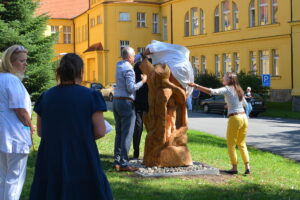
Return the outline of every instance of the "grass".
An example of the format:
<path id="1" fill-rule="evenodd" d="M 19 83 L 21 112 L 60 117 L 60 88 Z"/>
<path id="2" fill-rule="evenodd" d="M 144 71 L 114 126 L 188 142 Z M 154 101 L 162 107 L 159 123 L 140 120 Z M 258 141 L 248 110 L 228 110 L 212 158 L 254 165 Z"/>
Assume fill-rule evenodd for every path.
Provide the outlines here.
<path id="1" fill-rule="evenodd" d="M 260 115 L 265 116 L 272 117 L 287 118 L 296 119 L 300 119 L 300 112 L 296 112 L 292 111 L 292 103 L 290 102 L 267 102 L 266 104 L 267 110 L 266 108 L 266 112 L 260 114 Z"/>
<path id="2" fill-rule="evenodd" d="M 104 169 L 110 183 L 115 200 L 220 200 L 242 200 L 240 199 L 259 200 L 269 199 L 276 200 L 293 200 L 300 199 L 300 164 L 273 154 L 252 148 L 249 149 L 253 174 L 249 176 L 244 176 L 240 174 L 236 176 L 191 176 L 160 178 L 142 178 L 132 173 L 120 173 L 116 172 L 112 169 L 114 137 L 114 132 L 111 132 L 103 138 L 97 141 L 102 162 Z M 227 169 L 230 167 L 225 140 L 221 138 L 197 131 L 189 130 L 189 147 L 193 160 L 203 162 L 211 166 L 223 169 Z M 37 152 L 32 152 L 29 157 L 27 172 L 27 176 L 21 199 L 28 200 L 29 193 L 34 171 L 34 166 Z M 113 125 L 115 124 L 112 113 L 107 111 L 105 118 Z M 34 141 L 36 148 L 39 144 L 39 139 L 35 134 Z M 141 146 L 144 146 L 144 141 L 146 133 L 144 131 Z M 243 173 L 244 169 L 241 164 L 238 170 Z M 141 149 L 141 155 L 143 155 L 143 149 Z M 132 150 L 129 155 L 132 156 Z"/>

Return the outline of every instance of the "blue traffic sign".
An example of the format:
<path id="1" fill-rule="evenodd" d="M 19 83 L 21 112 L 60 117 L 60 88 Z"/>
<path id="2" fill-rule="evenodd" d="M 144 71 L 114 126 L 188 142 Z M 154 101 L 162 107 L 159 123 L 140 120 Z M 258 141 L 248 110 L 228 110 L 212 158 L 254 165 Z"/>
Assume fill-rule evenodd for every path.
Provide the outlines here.
<path id="1" fill-rule="evenodd" d="M 271 83 L 271 78 L 270 74 L 262 74 L 262 86 L 270 87 Z"/>

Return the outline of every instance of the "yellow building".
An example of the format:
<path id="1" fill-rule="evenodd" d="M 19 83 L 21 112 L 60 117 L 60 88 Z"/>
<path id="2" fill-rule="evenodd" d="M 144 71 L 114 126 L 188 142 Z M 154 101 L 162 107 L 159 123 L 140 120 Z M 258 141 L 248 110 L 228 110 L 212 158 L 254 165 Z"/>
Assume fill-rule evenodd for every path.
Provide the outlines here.
<path id="1" fill-rule="evenodd" d="M 293 98 L 295 109 L 300 107 L 300 21 L 300 15 L 296 8 L 300 7 L 299 0 L 172 0 L 127 1 L 97 0 L 76 0 L 77 4 L 70 0 L 65 0 L 64 4 L 70 4 L 69 9 L 74 8 L 73 16 L 67 18 L 55 17 L 55 12 L 64 14 L 63 6 L 57 6 L 51 7 L 49 25 L 49 30 L 57 30 L 59 34 L 58 42 L 55 47 L 58 56 L 68 52 L 75 52 L 83 58 L 85 63 L 85 81 L 92 82 L 96 81 L 106 84 L 114 81 L 115 63 L 120 60 L 120 52 L 123 47 L 130 45 L 138 52 L 143 51 L 146 45 L 150 43 L 153 39 L 186 46 L 191 51 L 190 58 L 196 73 L 213 73 L 219 76 L 225 72 L 230 71 L 238 72 L 242 70 L 256 74 L 271 74 L 271 101 L 289 101 Z M 42 0 L 42 2 L 57 4 L 59 0 Z M 47 10 L 46 4 L 42 4 L 39 12 Z M 80 4 L 84 4 L 81 11 L 76 7 Z"/>

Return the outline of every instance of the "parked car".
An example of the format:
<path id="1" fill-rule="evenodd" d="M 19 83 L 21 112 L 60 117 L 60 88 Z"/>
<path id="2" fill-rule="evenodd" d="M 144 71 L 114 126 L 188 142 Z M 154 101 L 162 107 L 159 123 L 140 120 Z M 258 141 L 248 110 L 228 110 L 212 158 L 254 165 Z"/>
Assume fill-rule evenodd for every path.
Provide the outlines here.
<path id="1" fill-rule="evenodd" d="M 100 90 L 104 88 L 102 84 L 101 83 L 93 82 L 94 83 L 90 83 L 90 88 L 98 90 Z"/>
<path id="2" fill-rule="evenodd" d="M 226 105 L 223 94 L 222 96 L 214 96 L 210 98 L 203 100 L 200 103 L 200 105 L 203 109 L 205 113 L 213 112 L 227 114 L 227 109 L 225 105 Z M 265 104 L 263 99 L 260 95 L 253 93 L 252 94 L 253 98 L 250 101 L 252 105 L 252 109 L 253 108 L 250 114 L 251 117 L 257 117 L 259 113 L 264 112 L 266 109 Z"/>
<path id="3" fill-rule="evenodd" d="M 116 83 L 109 83 L 108 85 L 101 89 L 101 92 L 104 98 L 110 101 L 114 100 L 113 99 L 114 93 L 114 91 L 116 87 Z"/>

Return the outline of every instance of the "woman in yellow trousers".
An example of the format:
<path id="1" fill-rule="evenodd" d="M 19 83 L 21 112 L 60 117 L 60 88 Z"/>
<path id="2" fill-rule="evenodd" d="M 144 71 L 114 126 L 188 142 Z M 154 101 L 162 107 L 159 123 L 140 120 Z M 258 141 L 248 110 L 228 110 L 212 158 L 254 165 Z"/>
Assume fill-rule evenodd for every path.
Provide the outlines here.
<path id="1" fill-rule="evenodd" d="M 229 72 L 224 75 L 223 79 L 223 83 L 224 87 L 216 89 L 207 88 L 193 83 L 189 83 L 189 86 L 198 89 L 202 92 L 212 95 L 225 95 L 225 101 L 227 104 L 228 112 L 227 137 L 227 142 L 228 152 L 232 165 L 232 169 L 228 170 L 224 170 L 223 172 L 229 174 L 238 174 L 237 166 L 238 162 L 237 159 L 236 149 L 236 144 L 238 147 L 245 165 L 245 174 L 250 174 L 249 156 L 246 143 L 245 141 L 247 133 L 248 125 L 248 119 L 244 111 L 243 105 L 245 107 L 247 103 L 244 97 L 244 93 L 238 82 L 237 75 L 234 73 Z"/>

